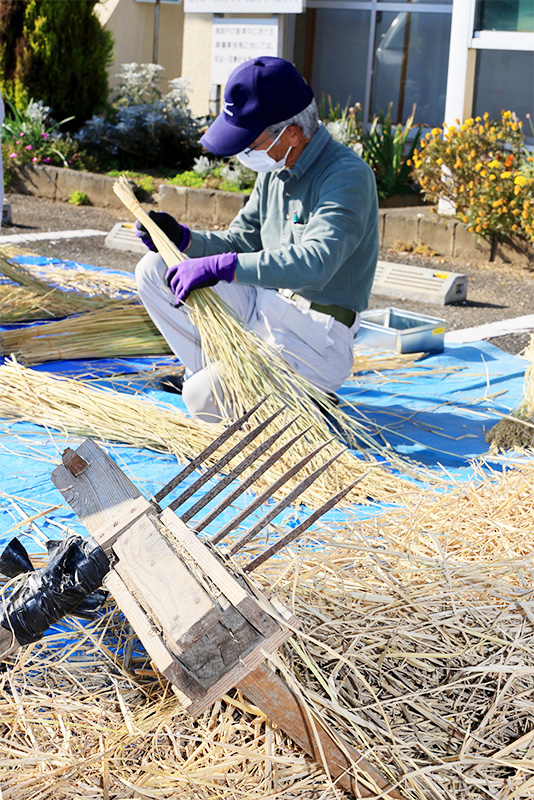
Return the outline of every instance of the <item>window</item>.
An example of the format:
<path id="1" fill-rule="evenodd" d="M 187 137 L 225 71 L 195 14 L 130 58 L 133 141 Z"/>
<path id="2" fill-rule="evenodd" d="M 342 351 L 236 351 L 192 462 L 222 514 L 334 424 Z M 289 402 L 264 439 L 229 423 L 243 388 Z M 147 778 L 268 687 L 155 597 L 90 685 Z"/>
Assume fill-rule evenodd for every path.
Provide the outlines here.
<path id="1" fill-rule="evenodd" d="M 368 49 L 371 15 L 369 11 L 334 9 L 318 9 L 316 14 L 314 53 L 311 83 L 317 98 L 330 96 L 334 105 L 339 104 L 343 109 L 348 103 L 353 104 L 359 102 L 363 107 L 366 93 Z"/>
<path id="2" fill-rule="evenodd" d="M 509 51 L 505 50 L 478 50 L 477 55 L 473 104 L 473 114 L 481 114 L 487 111 L 493 118 L 498 118 L 502 109 L 513 111 L 524 122 L 527 114 L 534 115 L 534 52 Z M 525 124 L 525 135 L 532 135 L 527 124 Z"/>
<path id="3" fill-rule="evenodd" d="M 489 30 L 520 32 L 534 32 L 534 0 L 477 0 L 475 29 L 480 31 Z"/>
<path id="4" fill-rule="evenodd" d="M 405 121 L 416 104 L 416 122 L 432 126 L 441 124 L 444 118 L 452 0 L 337 0 L 307 0 L 306 10 L 296 27 L 295 52 L 298 63 L 307 66 L 304 70 L 319 101 L 330 96 L 334 105 L 344 106 L 359 102 L 363 109 L 363 120 L 368 121 L 379 111 L 387 112 L 390 103 L 394 121 Z"/>
<path id="5" fill-rule="evenodd" d="M 416 122 L 432 126 L 443 122 L 445 103 L 451 15 L 442 13 L 432 14 L 401 12 L 378 12 L 376 28 L 371 103 L 371 113 L 377 113 L 392 104 L 392 119 L 397 122 L 405 121 L 416 104 Z"/>

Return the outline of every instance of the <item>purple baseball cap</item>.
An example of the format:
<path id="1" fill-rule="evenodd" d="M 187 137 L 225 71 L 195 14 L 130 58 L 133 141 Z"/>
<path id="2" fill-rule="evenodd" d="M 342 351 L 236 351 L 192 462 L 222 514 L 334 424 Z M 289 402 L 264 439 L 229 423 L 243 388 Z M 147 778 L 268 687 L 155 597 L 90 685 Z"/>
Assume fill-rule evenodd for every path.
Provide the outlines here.
<path id="1" fill-rule="evenodd" d="M 297 114 L 309 105 L 313 98 L 313 92 L 305 80 L 291 63 L 279 57 L 264 56 L 249 60 L 238 66 L 231 74 L 225 87 L 223 105 L 223 110 L 201 138 L 200 142 L 206 149 L 219 156 L 231 156 L 243 151 L 269 126 L 290 118 Z"/>

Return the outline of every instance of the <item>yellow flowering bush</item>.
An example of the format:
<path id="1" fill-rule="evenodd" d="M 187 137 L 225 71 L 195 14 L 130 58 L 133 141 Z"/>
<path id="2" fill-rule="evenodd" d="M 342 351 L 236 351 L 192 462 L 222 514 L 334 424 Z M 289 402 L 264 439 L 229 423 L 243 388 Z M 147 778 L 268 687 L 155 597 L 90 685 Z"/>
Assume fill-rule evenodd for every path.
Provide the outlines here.
<path id="1" fill-rule="evenodd" d="M 456 119 L 456 125 L 436 127 L 422 139 L 412 158 L 412 176 L 420 185 L 427 199 L 432 203 L 443 197 L 455 206 L 458 218 L 467 225 L 469 231 L 483 235 L 500 237 L 513 234 L 534 243 L 534 159 L 525 151 L 522 125 L 510 111 L 502 111 L 500 121 L 491 120 L 488 114 L 460 122 Z"/>

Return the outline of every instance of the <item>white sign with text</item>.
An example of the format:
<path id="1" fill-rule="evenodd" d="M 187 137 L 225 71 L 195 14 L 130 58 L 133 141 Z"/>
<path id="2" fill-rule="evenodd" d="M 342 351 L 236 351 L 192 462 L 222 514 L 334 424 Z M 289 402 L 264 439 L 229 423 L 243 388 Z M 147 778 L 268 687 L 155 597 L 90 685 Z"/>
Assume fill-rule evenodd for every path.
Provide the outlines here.
<path id="1" fill-rule="evenodd" d="M 211 84 L 225 85 L 230 74 L 238 65 L 252 58 L 260 56 L 278 56 L 278 19 L 228 19 L 223 18 L 212 21 Z"/>
<path id="2" fill-rule="evenodd" d="M 231 13 L 243 14 L 260 13 L 301 13 L 303 10 L 303 0 L 184 0 L 184 13 L 212 13 L 216 14 Z"/>

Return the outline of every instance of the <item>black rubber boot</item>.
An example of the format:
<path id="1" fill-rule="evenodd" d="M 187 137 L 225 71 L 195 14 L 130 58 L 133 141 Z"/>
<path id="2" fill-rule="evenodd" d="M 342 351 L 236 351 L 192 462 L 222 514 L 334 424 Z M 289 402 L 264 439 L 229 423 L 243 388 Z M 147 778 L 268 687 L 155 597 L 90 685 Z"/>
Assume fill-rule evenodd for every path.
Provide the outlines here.
<path id="1" fill-rule="evenodd" d="M 175 375 L 171 374 L 164 377 L 160 380 L 159 385 L 160 389 L 171 393 L 182 394 L 182 392 L 184 381 L 184 374 Z"/>
<path id="2" fill-rule="evenodd" d="M 335 406 L 339 405 L 340 399 L 335 393 L 327 391 L 325 393 L 329 401 Z M 319 401 L 313 397 L 313 402 L 317 405 L 321 412 L 326 415 L 329 413 L 329 409 Z"/>

